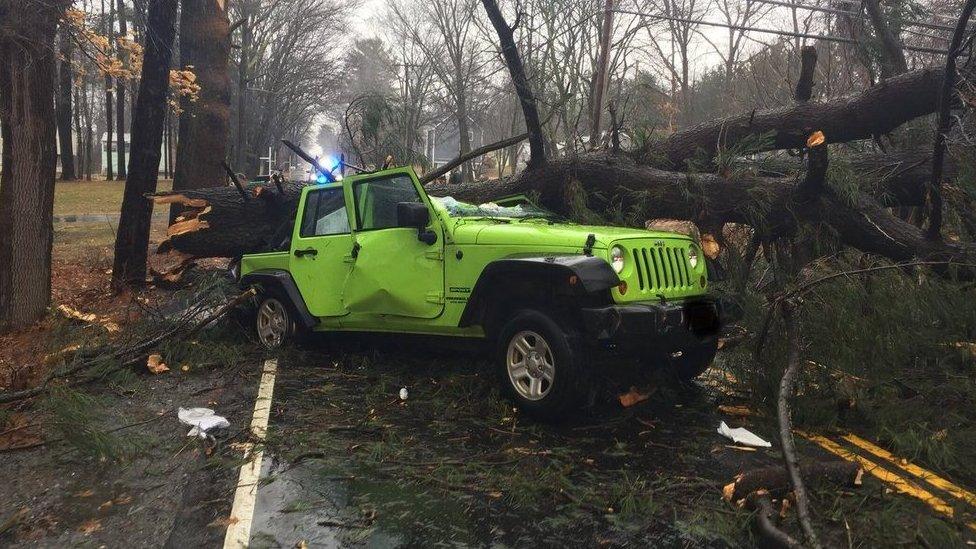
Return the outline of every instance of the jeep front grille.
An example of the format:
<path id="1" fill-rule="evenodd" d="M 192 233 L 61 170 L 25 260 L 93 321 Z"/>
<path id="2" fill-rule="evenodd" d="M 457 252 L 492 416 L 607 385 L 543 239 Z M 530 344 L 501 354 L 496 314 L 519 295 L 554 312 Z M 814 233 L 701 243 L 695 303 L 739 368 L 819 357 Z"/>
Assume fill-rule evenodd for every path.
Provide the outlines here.
<path id="1" fill-rule="evenodd" d="M 680 247 L 665 246 L 660 246 L 636 248 L 631 249 L 637 273 L 639 290 L 646 291 L 684 289 L 690 288 L 695 284 L 687 260 L 687 249 Z"/>

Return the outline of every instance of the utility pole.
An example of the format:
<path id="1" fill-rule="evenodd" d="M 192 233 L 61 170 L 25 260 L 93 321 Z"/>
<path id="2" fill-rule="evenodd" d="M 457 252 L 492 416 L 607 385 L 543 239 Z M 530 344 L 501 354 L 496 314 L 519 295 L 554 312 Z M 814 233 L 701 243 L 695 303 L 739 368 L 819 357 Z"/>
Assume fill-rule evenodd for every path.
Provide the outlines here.
<path id="1" fill-rule="evenodd" d="M 393 65 L 395 69 L 401 66 L 404 68 L 404 79 L 402 89 L 403 104 L 404 144 L 404 158 L 400 160 L 403 162 L 412 162 L 412 158 L 410 154 L 412 143 L 412 105 L 410 101 L 411 96 L 410 85 L 411 87 L 410 74 L 410 68 L 418 65 L 407 63 L 396 63 Z"/>
<path id="2" fill-rule="evenodd" d="M 600 39 L 600 52 L 598 60 L 597 72 L 595 76 L 594 95 L 592 107 L 592 127 L 590 137 L 590 143 L 591 149 L 600 140 L 601 128 L 601 120 L 604 103 L 604 98 L 608 75 L 609 54 L 612 30 L 613 0 L 606 0 Z"/>

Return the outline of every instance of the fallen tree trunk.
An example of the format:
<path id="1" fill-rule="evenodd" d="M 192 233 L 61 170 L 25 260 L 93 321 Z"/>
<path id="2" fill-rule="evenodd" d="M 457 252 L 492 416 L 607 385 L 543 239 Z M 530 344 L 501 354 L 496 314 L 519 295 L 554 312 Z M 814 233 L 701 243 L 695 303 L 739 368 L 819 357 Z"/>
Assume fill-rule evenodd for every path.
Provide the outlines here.
<path id="1" fill-rule="evenodd" d="M 302 189 L 308 183 L 300 182 L 284 182 L 280 189 L 275 185 L 262 185 L 247 189 L 247 201 L 235 187 L 221 187 L 156 194 L 152 198 L 156 204 L 180 204 L 183 208 L 182 213 L 167 230 L 167 238 L 158 246 L 157 253 L 164 253 L 174 249 L 189 255 L 199 257 L 235 257 L 245 253 L 264 251 L 275 244 L 274 240 L 280 235 L 282 227 L 292 223 Z"/>
<path id="2" fill-rule="evenodd" d="M 734 478 L 732 482 L 723 488 L 723 499 L 732 503 L 738 504 L 750 494 L 759 490 L 767 490 L 772 496 L 783 497 L 791 490 L 789 475 L 784 466 L 776 465 L 761 468 L 741 473 Z M 804 463 L 801 468 L 804 478 L 813 484 L 826 483 L 838 486 L 859 486 L 863 475 L 863 470 L 856 464 L 851 461 L 829 461 Z"/>
<path id="3" fill-rule="evenodd" d="M 938 93 L 943 81 L 944 68 L 928 68 L 909 72 L 886 80 L 862 92 L 823 101 L 810 101 L 782 107 L 743 113 L 676 132 L 662 141 L 650 142 L 637 154 L 643 162 L 667 169 L 684 169 L 688 160 L 701 152 L 713 157 L 719 147 L 727 149 L 734 147 L 748 137 L 769 135 L 768 143 L 750 152 L 802 148 L 806 137 L 814 130 L 824 131 L 829 143 L 836 143 L 867 139 L 884 134 L 913 119 L 934 113 L 937 106 Z"/>
<path id="4" fill-rule="evenodd" d="M 544 169 L 524 172 L 504 179 L 460 184 L 428 183 L 429 194 L 480 203 L 508 194 L 537 191 L 546 207 L 579 220 L 621 219 L 642 227 L 645 220 L 656 218 L 687 219 L 709 227 L 729 223 L 746 223 L 771 238 L 793 234 L 799 221 L 825 222 L 836 230 L 845 244 L 898 261 L 920 258 L 973 262 L 976 252 L 971 245 L 926 240 L 917 228 L 890 214 L 885 207 L 920 204 L 931 167 L 923 153 L 913 151 L 891 155 L 862 155 L 852 162 L 853 169 L 864 176 L 858 181 L 867 192 L 841 197 L 827 191 L 812 205 L 799 212 L 791 205 L 799 177 L 743 176 L 729 179 L 712 173 L 694 174 L 666 171 L 642 164 L 631 155 L 604 150 L 574 157 L 549 160 Z M 168 229 L 167 239 L 159 246 L 160 253 L 173 249 L 196 257 L 229 257 L 265 250 L 280 227 L 292 221 L 303 183 L 284 183 L 280 192 L 273 184 L 250 189 L 247 202 L 232 186 L 155 195 L 156 203 L 180 203 L 187 207 L 182 217 Z"/>

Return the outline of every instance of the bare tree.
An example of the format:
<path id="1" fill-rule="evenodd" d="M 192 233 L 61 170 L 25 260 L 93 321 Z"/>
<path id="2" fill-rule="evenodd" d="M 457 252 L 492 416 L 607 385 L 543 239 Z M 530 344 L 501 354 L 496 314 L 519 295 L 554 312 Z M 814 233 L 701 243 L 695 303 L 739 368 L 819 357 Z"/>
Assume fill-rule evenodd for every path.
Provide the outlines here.
<path id="1" fill-rule="evenodd" d="M 659 10 L 661 15 L 659 24 L 666 29 L 666 38 L 661 38 L 658 34 L 658 26 L 652 18 L 644 19 L 649 41 L 657 55 L 658 61 L 665 71 L 671 82 L 671 96 L 679 98 L 680 109 L 677 118 L 683 123 L 689 122 L 692 115 L 692 90 L 691 57 L 695 39 L 698 34 L 698 22 L 704 18 L 707 7 L 701 0 L 662 0 Z"/>
<path id="2" fill-rule="evenodd" d="M 390 9 L 403 27 L 411 29 L 413 40 L 424 52 L 437 78 L 443 93 L 443 104 L 452 114 L 457 126 L 459 141 L 459 156 L 471 151 L 471 119 L 474 112 L 473 89 L 484 81 L 484 69 L 490 59 L 483 55 L 484 49 L 475 24 L 476 18 L 479 13 L 477 0 L 435 0 L 430 2 L 390 3 Z M 462 166 L 462 178 L 467 181 L 471 179 L 471 167 L 467 163 Z"/>
<path id="3" fill-rule="evenodd" d="M 345 33 L 345 23 L 351 4 L 334 0 L 240 0 L 230 3 L 231 31 L 238 34 L 239 47 L 232 50 L 232 65 L 236 66 L 236 115 L 231 131 L 236 166 L 249 173 L 255 173 L 259 167 L 259 157 L 267 153 L 269 147 L 277 149 L 280 138 L 308 137 L 317 116 L 339 97 L 341 74 L 337 69 L 341 42 Z"/>

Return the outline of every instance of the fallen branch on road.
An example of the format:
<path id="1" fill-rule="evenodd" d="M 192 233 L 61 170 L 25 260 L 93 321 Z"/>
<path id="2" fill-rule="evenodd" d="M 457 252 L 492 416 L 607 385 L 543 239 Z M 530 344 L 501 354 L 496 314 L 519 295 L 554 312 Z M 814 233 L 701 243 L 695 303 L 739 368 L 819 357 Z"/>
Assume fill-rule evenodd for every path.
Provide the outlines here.
<path id="1" fill-rule="evenodd" d="M 105 354 L 100 354 L 88 360 L 84 360 L 65 371 L 55 371 L 48 375 L 41 384 L 33 388 L 0 394 L 0 404 L 4 404 L 29 399 L 46 392 L 55 380 L 93 369 L 97 366 L 105 363 L 106 359 L 119 361 L 117 365 L 107 370 L 70 382 L 68 386 L 77 386 L 93 382 L 124 369 L 144 362 L 149 351 L 164 342 L 178 337 L 187 338 L 193 337 L 201 330 L 222 317 L 255 294 L 255 289 L 250 289 L 229 300 L 216 310 L 195 323 L 191 323 L 206 310 L 208 303 L 198 303 L 185 314 L 171 327 L 153 336 L 144 339 L 132 345 L 119 347 Z"/>
<path id="2" fill-rule="evenodd" d="M 735 477 L 733 481 L 723 488 L 723 499 L 736 504 L 742 503 L 752 493 L 763 489 L 775 496 L 783 496 L 790 491 L 790 482 L 788 473 L 783 466 L 777 465 L 752 470 L 741 473 Z M 859 486 L 864 471 L 855 463 L 847 461 L 829 461 L 805 463 L 800 468 L 805 478 L 814 483 L 826 481 L 841 486 Z"/>
<path id="3" fill-rule="evenodd" d="M 746 503 L 748 508 L 756 512 L 757 529 L 762 537 L 779 547 L 790 548 L 800 548 L 803 546 L 799 542 L 786 533 L 779 529 L 775 524 L 775 518 L 777 514 L 773 506 L 770 495 L 766 490 L 761 490 L 748 495 Z"/>

